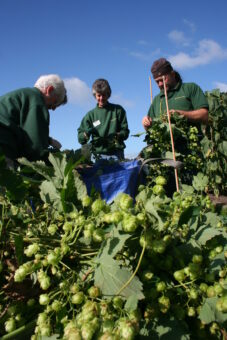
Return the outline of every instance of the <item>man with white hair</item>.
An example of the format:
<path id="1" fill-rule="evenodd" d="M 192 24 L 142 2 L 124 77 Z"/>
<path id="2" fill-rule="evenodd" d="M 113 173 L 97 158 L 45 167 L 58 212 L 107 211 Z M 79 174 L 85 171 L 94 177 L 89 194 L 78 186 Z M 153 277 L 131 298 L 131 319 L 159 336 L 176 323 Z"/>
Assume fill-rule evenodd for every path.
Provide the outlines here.
<path id="1" fill-rule="evenodd" d="M 49 109 L 54 110 L 59 106 L 67 102 L 67 96 L 65 86 L 63 81 L 57 74 L 42 75 L 36 82 L 33 88 L 22 88 L 8 93 L 0 97 L 0 149 L 8 159 L 14 160 L 20 157 L 25 157 L 30 160 L 33 161 L 46 158 L 48 154 L 48 148 L 51 146 L 60 149 L 62 145 L 56 140 L 49 137 Z"/>

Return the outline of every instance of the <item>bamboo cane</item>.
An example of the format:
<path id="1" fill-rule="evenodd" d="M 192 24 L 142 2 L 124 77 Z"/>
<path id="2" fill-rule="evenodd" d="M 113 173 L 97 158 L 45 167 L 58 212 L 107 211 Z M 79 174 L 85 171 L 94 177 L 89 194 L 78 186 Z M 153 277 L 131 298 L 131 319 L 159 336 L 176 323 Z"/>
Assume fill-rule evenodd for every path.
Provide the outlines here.
<path id="1" fill-rule="evenodd" d="M 151 76 L 149 76 L 150 88 L 151 104 L 152 102 L 152 89 Z"/>
<path id="2" fill-rule="evenodd" d="M 173 136 L 172 131 L 170 115 L 169 111 L 168 102 L 167 92 L 166 87 L 165 78 L 164 76 L 162 77 L 163 81 L 164 89 L 166 105 L 168 120 L 170 132 L 171 141 L 173 157 L 173 160 L 176 161 L 175 152 Z M 178 193 L 179 191 L 179 187 L 178 176 L 177 169 L 174 169 L 175 175 L 176 187 Z"/>

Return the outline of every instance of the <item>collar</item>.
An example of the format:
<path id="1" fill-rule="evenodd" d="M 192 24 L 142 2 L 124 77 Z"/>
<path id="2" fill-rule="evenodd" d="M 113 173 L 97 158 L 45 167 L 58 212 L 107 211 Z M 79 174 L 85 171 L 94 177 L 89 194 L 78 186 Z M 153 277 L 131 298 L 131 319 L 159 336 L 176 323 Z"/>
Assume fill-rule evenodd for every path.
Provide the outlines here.
<path id="1" fill-rule="evenodd" d="M 183 82 L 179 81 L 174 88 L 173 88 L 169 91 L 167 92 L 167 96 L 172 96 L 172 94 L 176 91 L 178 91 L 182 84 L 182 83 Z M 164 91 L 165 90 L 161 90 L 160 93 L 160 97 L 161 97 L 165 96 Z"/>
<path id="2" fill-rule="evenodd" d="M 107 101 L 106 105 L 103 107 L 99 107 L 97 103 L 96 106 L 98 109 L 104 109 L 109 108 L 107 107 L 111 104 Z"/>

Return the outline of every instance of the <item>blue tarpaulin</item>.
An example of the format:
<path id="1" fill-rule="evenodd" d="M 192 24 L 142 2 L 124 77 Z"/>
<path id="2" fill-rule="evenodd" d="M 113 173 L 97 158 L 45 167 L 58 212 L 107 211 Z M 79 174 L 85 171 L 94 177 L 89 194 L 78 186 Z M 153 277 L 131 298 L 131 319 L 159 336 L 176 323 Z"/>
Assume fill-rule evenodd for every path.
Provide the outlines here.
<path id="1" fill-rule="evenodd" d="M 134 198 L 136 194 L 141 166 L 141 162 L 138 160 L 134 160 L 125 162 L 113 163 L 97 162 L 93 167 L 83 170 L 81 173 L 82 178 L 85 183 L 87 188 L 87 189 L 89 195 L 93 186 L 96 191 L 100 193 L 102 199 L 106 200 L 107 203 L 111 203 L 118 194 L 122 192 L 128 194 Z"/>

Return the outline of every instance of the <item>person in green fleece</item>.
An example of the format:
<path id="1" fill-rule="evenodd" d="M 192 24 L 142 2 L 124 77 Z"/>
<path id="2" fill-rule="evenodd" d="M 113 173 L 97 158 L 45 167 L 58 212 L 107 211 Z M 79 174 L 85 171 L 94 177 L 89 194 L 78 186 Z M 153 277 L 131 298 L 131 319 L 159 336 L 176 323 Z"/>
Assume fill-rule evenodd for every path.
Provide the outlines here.
<path id="1" fill-rule="evenodd" d="M 33 88 L 22 88 L 8 93 L 0 97 L 0 149 L 5 155 L 7 159 L 14 160 L 20 157 L 25 157 L 32 161 L 47 158 L 49 151 L 49 145 L 60 150 L 61 144 L 57 141 L 49 136 L 49 110 L 54 110 L 59 106 L 67 102 L 67 95 L 63 80 L 57 74 L 42 75 L 36 82 Z"/>
<path id="2" fill-rule="evenodd" d="M 98 79 L 93 83 L 92 90 L 93 94 L 97 102 L 97 106 L 85 115 L 78 129 L 78 140 L 80 144 L 85 145 L 91 137 L 92 152 L 96 159 L 98 159 L 107 156 L 114 156 L 118 159 L 124 159 L 124 153 L 125 145 L 124 140 L 128 139 L 129 133 L 128 124 L 125 110 L 122 106 L 115 104 L 109 103 L 108 99 L 111 97 L 111 89 L 107 80 L 103 79 Z"/>
<path id="3" fill-rule="evenodd" d="M 180 74 L 174 70 L 170 62 L 164 58 L 160 58 L 154 62 L 151 68 L 151 72 L 156 83 L 160 90 L 160 93 L 156 96 L 150 106 L 147 116 L 143 117 L 142 122 L 145 129 L 152 127 L 152 118 L 158 117 L 167 113 L 165 98 L 163 76 L 166 84 L 169 112 L 171 114 L 176 113 L 184 117 L 194 125 L 200 127 L 201 124 L 208 124 L 208 102 L 201 88 L 196 83 L 183 83 Z"/>

